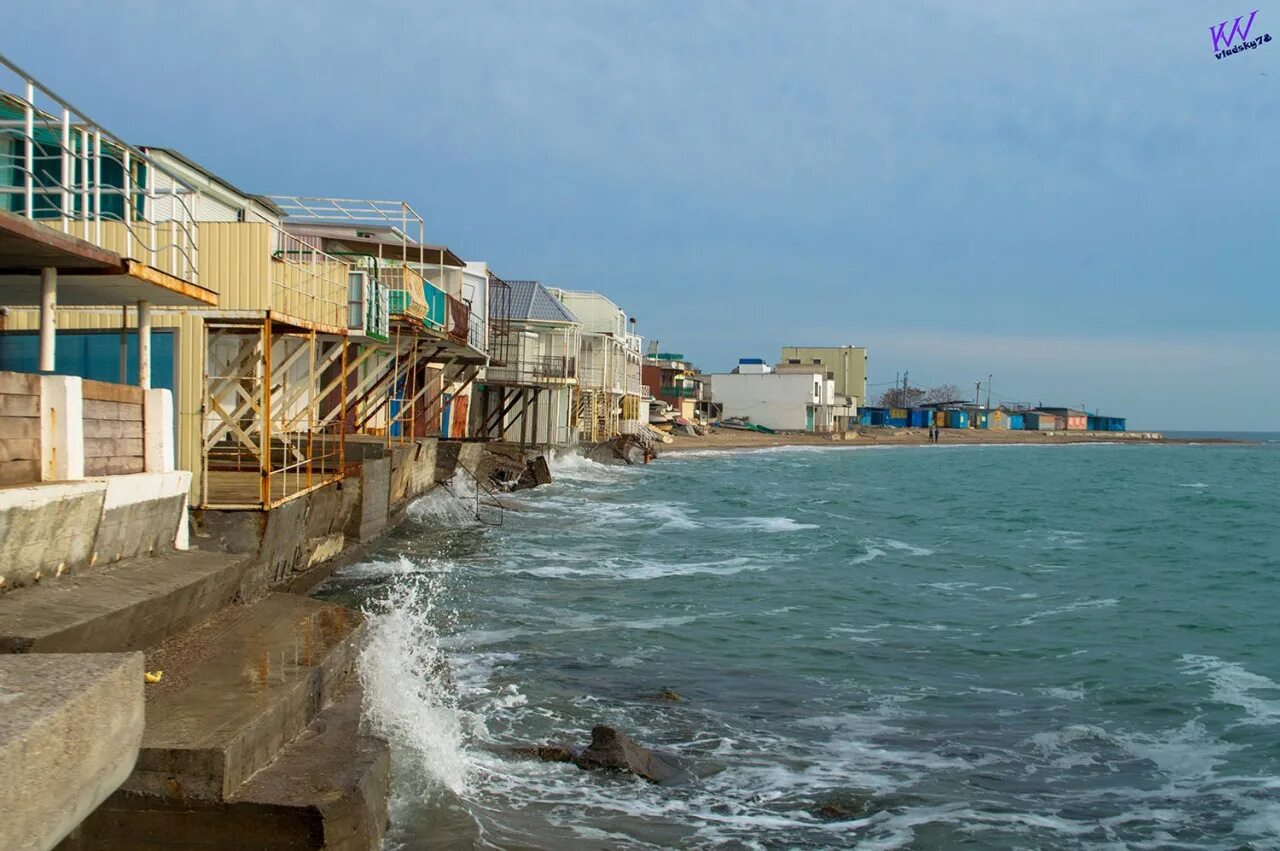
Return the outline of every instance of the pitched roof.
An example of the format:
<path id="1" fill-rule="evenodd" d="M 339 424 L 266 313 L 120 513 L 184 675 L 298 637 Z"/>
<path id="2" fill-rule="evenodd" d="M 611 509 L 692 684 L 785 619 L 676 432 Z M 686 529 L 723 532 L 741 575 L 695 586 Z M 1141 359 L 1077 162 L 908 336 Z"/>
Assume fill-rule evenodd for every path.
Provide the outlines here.
<path id="1" fill-rule="evenodd" d="M 558 299 L 553 295 L 539 281 L 523 280 L 507 280 L 510 290 L 510 297 L 505 300 L 505 315 L 499 318 L 581 324 L 580 320 Z"/>

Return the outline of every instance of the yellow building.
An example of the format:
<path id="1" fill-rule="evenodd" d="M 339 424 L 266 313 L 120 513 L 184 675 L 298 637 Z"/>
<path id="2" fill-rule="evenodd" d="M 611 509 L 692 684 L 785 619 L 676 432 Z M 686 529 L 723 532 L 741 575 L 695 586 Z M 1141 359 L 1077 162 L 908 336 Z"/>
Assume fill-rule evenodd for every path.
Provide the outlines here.
<path id="1" fill-rule="evenodd" d="M 835 381 L 835 393 L 837 397 L 848 397 L 850 406 L 861 407 L 867 405 L 867 351 L 865 347 L 853 346 L 833 346 L 829 347 L 782 347 L 779 363 L 787 365 L 819 365 L 825 368 L 828 379 Z"/>

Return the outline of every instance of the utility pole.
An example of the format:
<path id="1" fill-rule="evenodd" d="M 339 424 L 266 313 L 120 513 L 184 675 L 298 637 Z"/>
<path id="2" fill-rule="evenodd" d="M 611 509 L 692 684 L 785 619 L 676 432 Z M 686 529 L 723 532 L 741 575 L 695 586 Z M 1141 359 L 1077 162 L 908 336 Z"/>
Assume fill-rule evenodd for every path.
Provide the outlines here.
<path id="1" fill-rule="evenodd" d="M 986 408 L 989 412 L 991 408 L 991 386 L 992 376 L 990 373 L 988 377 L 987 387 L 987 391 Z"/>
<path id="2" fill-rule="evenodd" d="M 979 405 L 981 396 L 981 381 L 979 380 L 975 385 L 975 394 L 974 403 L 975 407 Z"/>
<path id="3" fill-rule="evenodd" d="M 897 389 L 901 377 L 901 373 L 895 373 L 895 378 L 894 385 L 895 389 Z M 889 406 L 892 407 L 892 405 Z"/>
<path id="4" fill-rule="evenodd" d="M 908 405 L 907 393 L 908 389 L 908 381 L 909 371 L 905 371 L 903 374 L 903 379 L 902 394 L 901 407 L 905 409 Z"/>

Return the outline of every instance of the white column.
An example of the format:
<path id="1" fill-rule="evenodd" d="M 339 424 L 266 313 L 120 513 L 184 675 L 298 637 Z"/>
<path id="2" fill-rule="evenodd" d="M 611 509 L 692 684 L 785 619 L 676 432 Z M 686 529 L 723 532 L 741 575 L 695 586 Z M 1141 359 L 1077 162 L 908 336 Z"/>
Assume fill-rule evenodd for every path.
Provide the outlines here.
<path id="1" fill-rule="evenodd" d="M 39 370 L 51 374 L 55 368 L 56 300 L 57 268 L 45 267 L 41 271 L 40 342 Z"/>
<path id="2" fill-rule="evenodd" d="M 175 471 L 175 448 L 173 398 L 170 390 L 163 388 L 155 388 L 145 390 L 144 403 L 144 471 L 151 473 L 166 473 Z"/>
<path id="3" fill-rule="evenodd" d="M 82 379 L 77 376 L 42 375 L 40 404 L 41 426 L 41 481 L 58 481 L 84 479 L 84 447 Z"/>
<path id="4" fill-rule="evenodd" d="M 145 390 L 150 389 L 151 385 L 151 313 L 149 300 L 139 300 L 137 304 L 138 308 L 138 348 L 139 370 L 139 386 Z"/>

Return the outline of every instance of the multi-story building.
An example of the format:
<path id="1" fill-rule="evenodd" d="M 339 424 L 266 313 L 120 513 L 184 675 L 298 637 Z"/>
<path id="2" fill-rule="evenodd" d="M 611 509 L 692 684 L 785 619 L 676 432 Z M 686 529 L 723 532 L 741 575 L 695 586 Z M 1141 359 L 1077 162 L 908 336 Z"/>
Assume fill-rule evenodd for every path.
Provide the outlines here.
<path id="1" fill-rule="evenodd" d="M 782 347 L 779 363 L 791 366 L 819 366 L 834 383 L 836 397 L 843 397 L 843 403 L 853 408 L 856 417 L 856 408 L 867 405 L 867 351 L 865 347 L 846 345 L 822 347 Z"/>
<path id="2" fill-rule="evenodd" d="M 745 417 L 750 423 L 778 430 L 820 432 L 844 431 L 853 410 L 835 391 L 834 382 L 820 366 L 773 369 L 760 359 L 743 358 L 732 373 L 711 375 L 711 388 L 714 401 L 722 407 L 722 418 Z"/>
<path id="3" fill-rule="evenodd" d="M 506 289 L 490 290 L 489 311 L 491 323 L 505 325 L 504 338 L 493 345 L 494 357 L 484 372 L 472 413 L 473 432 L 480 437 L 517 443 L 522 446 L 537 445 L 564 447 L 576 444 L 578 435 L 575 402 L 582 321 L 559 299 L 537 280 L 503 281 L 490 274 L 494 286 L 500 284 Z"/>
<path id="4" fill-rule="evenodd" d="M 607 440 L 625 432 L 635 433 L 641 420 L 641 337 L 629 332 L 627 313 L 601 293 L 550 288 L 550 292 L 566 305 L 582 323 L 579 346 L 575 412 L 579 441 L 593 443 Z"/>
<path id="5" fill-rule="evenodd" d="M 696 368 L 688 362 L 683 354 L 653 351 L 643 361 L 643 380 L 653 398 L 667 403 L 678 415 L 687 419 L 693 419 L 702 404 L 711 399 L 703 381 L 696 378 L 699 374 Z"/>

